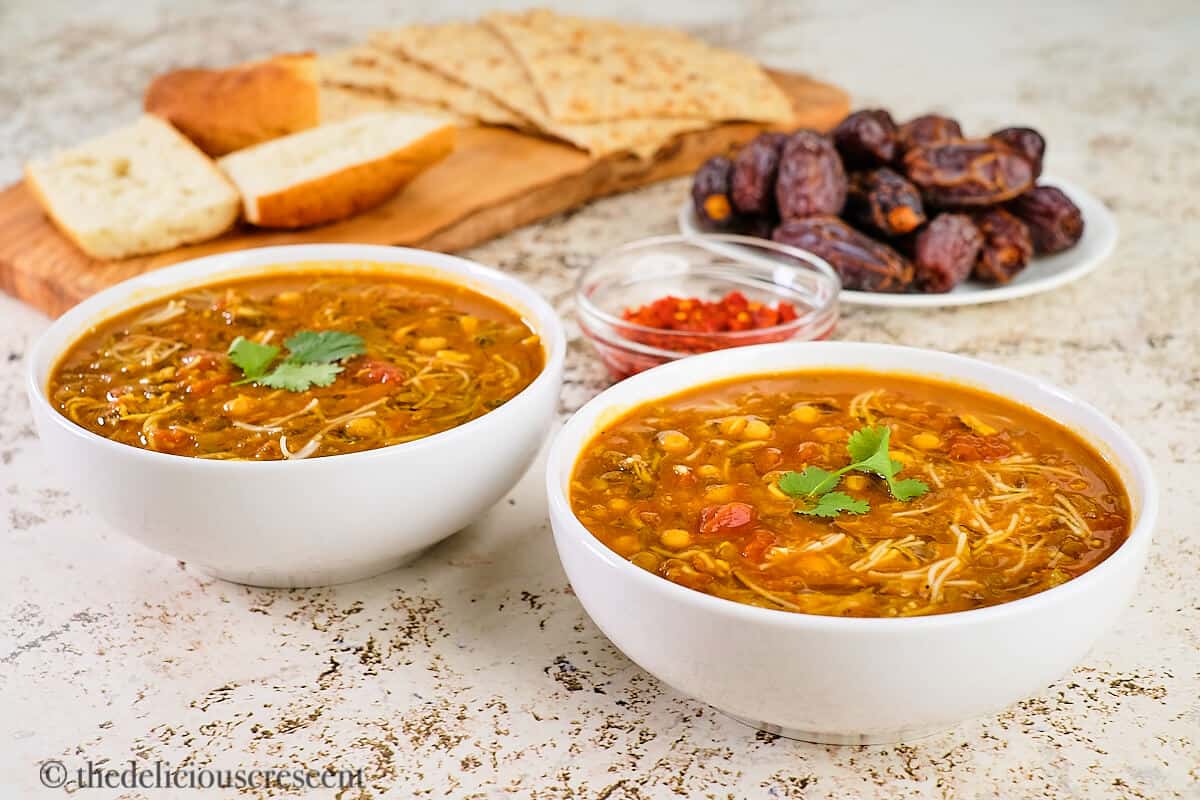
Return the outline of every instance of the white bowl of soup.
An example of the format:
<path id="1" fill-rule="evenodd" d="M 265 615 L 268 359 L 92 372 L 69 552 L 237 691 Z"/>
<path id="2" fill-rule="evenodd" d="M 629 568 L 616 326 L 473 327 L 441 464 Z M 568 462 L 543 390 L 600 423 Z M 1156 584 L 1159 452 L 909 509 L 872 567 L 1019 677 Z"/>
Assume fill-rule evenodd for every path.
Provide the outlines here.
<path id="1" fill-rule="evenodd" d="M 212 256 L 144 274 L 93 296 L 56 320 L 34 346 L 28 362 L 28 389 L 38 430 L 50 459 L 79 500 L 114 528 L 157 550 L 231 581 L 264 586 L 307 586 L 345 582 L 388 571 L 470 523 L 511 489 L 536 455 L 557 407 L 565 349 L 564 333 L 555 310 L 531 288 L 495 270 L 454 256 L 402 248 L 336 244 L 273 247 Z"/>
<path id="2" fill-rule="evenodd" d="M 597 626 L 633 661 L 673 688 L 764 730 L 811 741 L 850 744 L 888 743 L 936 732 L 1036 693 L 1068 671 L 1110 626 L 1129 600 L 1143 565 L 1157 512 L 1157 491 L 1146 458 L 1125 433 L 1096 409 L 1033 377 L 956 355 L 902 347 L 853 343 L 783 343 L 699 356 L 653 369 L 611 387 L 577 412 L 553 444 L 546 469 L 550 516 L 558 552 L 575 593 Z"/>

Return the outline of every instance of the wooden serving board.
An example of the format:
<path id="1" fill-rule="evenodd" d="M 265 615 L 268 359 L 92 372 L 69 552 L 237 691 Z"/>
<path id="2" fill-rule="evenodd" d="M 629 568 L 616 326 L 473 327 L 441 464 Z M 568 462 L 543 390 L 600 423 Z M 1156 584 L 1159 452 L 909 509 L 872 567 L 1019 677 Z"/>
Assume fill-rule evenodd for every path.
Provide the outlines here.
<path id="1" fill-rule="evenodd" d="M 420 175 L 394 198 L 376 208 L 337 223 L 296 231 L 269 231 L 241 225 L 217 239 L 150 256 L 111 261 L 91 259 L 56 230 L 23 182 L 0 191 L 0 289 L 53 316 L 107 287 L 148 270 L 214 253 L 279 244 L 344 242 L 402 245 L 448 252 L 464 249 L 532 222 L 578 206 L 594 199 L 693 172 L 706 158 L 735 150 L 763 129 L 760 124 L 734 123 L 681 135 L 647 161 L 626 155 L 595 159 L 572 147 L 502 128 L 482 127 L 461 130 L 454 154 Z M 828 130 L 848 112 L 848 95 L 838 88 L 797 74 L 773 72 L 773 76 L 793 100 L 797 114 L 792 126 Z"/>

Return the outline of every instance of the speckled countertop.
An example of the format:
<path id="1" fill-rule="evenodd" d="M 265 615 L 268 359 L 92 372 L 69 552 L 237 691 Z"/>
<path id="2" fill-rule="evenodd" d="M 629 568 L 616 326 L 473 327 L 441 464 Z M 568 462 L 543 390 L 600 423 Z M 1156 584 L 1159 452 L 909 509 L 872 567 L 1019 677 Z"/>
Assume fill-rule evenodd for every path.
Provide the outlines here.
<path id="1" fill-rule="evenodd" d="M 848 309 L 838 337 L 926 346 L 974 355 L 1050 379 L 1090 400 L 1127 427 L 1148 451 L 1164 487 L 1164 511 L 1137 599 L 1083 663 L 1061 681 L 1006 711 L 905 746 L 836 749 L 761 735 L 658 684 L 611 647 L 572 597 L 550 541 L 537 466 L 495 511 L 407 568 L 361 583 L 321 590 L 259 590 L 223 583 L 135 545 L 103 525 L 64 492 L 36 442 L 21 380 L 21 358 L 48 320 L 5 297 L 0 303 L 0 796 L 36 797 L 39 760 L 126 762 L 131 758 L 216 767 L 365 767 L 368 797 L 650 798 L 655 797 L 896 798 L 1200 798 L 1200 449 L 1200 59 L 1200 10 L 1190 2 L 980 3 L 948 13 L 941 3 L 630 2 L 571 4 L 587 10 L 685 25 L 777 64 L 808 70 L 850 88 L 858 104 L 885 104 L 903 116 L 930 108 L 951 110 L 974 130 L 1028 122 L 1048 134 L 1048 170 L 1086 185 L 1115 209 L 1123 234 L 1115 255 L 1099 272 L 1049 295 L 988 307 L 928 312 Z M 153 73 L 176 65 L 226 62 L 275 50 L 334 46 L 381 24 L 475 13 L 485 4 L 469 2 L 356 3 L 270 2 L 3 0 L 0 11 L 0 180 L 15 180 L 22 158 L 102 131 L 135 113 L 140 90 Z M 669 230 L 687 184 L 675 180 L 515 232 L 470 254 L 526 278 L 570 314 L 569 287 L 577 267 L 619 242 Z M 561 411 L 570 412 L 605 384 L 596 362 L 577 338 L 572 345 Z M 82 796 L 168 797 L 111 790 Z"/>

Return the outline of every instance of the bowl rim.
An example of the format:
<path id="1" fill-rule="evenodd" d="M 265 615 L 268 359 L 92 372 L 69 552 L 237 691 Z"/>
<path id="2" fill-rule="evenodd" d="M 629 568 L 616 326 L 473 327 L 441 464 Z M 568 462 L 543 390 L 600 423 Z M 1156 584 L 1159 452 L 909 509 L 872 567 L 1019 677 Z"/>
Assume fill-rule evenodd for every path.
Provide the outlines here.
<path id="1" fill-rule="evenodd" d="M 589 554 L 617 573 L 679 603 L 738 622 L 785 629 L 898 635 L 920 630 L 933 630 L 1038 612 L 1038 608 L 1100 586 L 1138 554 L 1134 551 L 1148 545 L 1159 514 L 1159 487 L 1146 454 L 1128 434 L 1099 409 L 1040 378 L 979 359 L 927 348 L 875 343 L 814 341 L 770 343 L 742 349 L 748 357 L 760 351 L 818 347 L 830 354 L 828 363 L 795 367 L 796 372 L 855 365 L 851 358 L 868 350 L 899 357 L 935 357 L 944 363 L 980 366 L 1001 382 L 1006 379 L 1072 404 L 1106 430 L 1102 444 L 1112 452 L 1114 442 L 1130 454 L 1125 464 L 1113 466 L 1132 499 L 1131 479 L 1144 485 L 1144 494 L 1127 538 L 1104 560 L 1084 574 L 1038 593 L 980 608 L 909 617 L 834 617 L 753 606 L 693 590 L 642 570 L 604 545 L 574 514 L 561 476 L 567 457 L 572 471 L 584 446 L 594 437 L 595 419 L 588 430 L 580 431 L 586 409 L 599 409 L 598 420 L 612 386 L 582 405 L 557 433 L 548 455 L 545 472 L 549 514 L 556 536 L 575 536 Z M 720 350 L 657 366 L 629 378 L 615 386 L 627 385 L 631 381 L 651 382 L 668 370 L 683 372 L 702 363 L 728 355 Z M 663 390 L 640 401 L 634 406 L 718 381 L 786 371 L 767 368 L 741 368 L 717 378 Z M 1054 419 L 1039 406 L 1017 400 L 1007 392 L 988 387 L 980 388 Z M 568 437 L 579 436 L 579 445 L 567 454 Z M 921 374 L 914 371 L 897 368 L 898 373 Z M 954 379 L 934 377 L 949 383 Z"/>
<path id="2" fill-rule="evenodd" d="M 835 324 L 842 285 L 839 275 L 828 262 L 810 251 L 774 241 L 737 234 L 703 233 L 684 233 L 655 236 L 631 241 L 601 255 L 579 273 L 574 283 L 573 294 L 581 326 L 590 337 L 646 355 L 670 358 L 695 355 L 689 351 L 667 349 L 644 344 L 621 334 L 626 331 L 667 339 L 701 337 L 723 342 L 720 349 L 727 349 L 744 340 L 753 340 L 766 336 L 780 336 L 815 323 L 832 314 Z M 738 245 L 775 251 L 779 254 L 788 255 L 806 263 L 804 267 L 779 262 L 772 264 L 772 269 L 795 273 L 814 272 L 829 282 L 830 296 L 824 305 L 785 323 L 742 331 L 696 332 L 656 328 L 631 322 L 604 310 L 594 303 L 585 289 L 586 282 L 603 263 L 620 254 L 665 245 L 692 245 L 731 260 L 729 253 L 718 248 L 722 245 Z M 605 335 L 588 323 L 597 321 L 616 331 L 615 337 Z"/>
<path id="3" fill-rule="evenodd" d="M 163 268 L 150 270 L 107 288 L 82 301 L 54 320 L 39 336 L 25 359 L 27 395 L 56 425 L 84 443 L 114 450 L 114 454 L 200 469 L 253 470 L 322 469 L 351 460 L 362 461 L 386 457 L 397 452 L 412 453 L 449 444 L 476 434 L 520 400 L 538 392 L 562 370 L 566 352 L 566 334 L 559 315 L 542 295 L 522 281 L 499 270 L 459 256 L 414 248 L 346 243 L 317 243 L 241 249 L 183 261 Z M 319 262 L 367 262 L 373 265 L 398 265 L 428 270 L 438 279 L 486 294 L 484 289 L 463 279 L 473 279 L 508 296 L 491 298 L 511 308 L 513 300 L 527 306 L 528 315 L 513 307 L 523 318 L 530 316 L 544 342 L 545 364 L 533 381 L 499 407 L 458 426 L 415 440 L 361 451 L 305 459 L 247 460 L 215 460 L 149 450 L 102 437 L 64 417 L 49 400 L 44 382 L 38 379 L 38 366 L 46 360 L 50 340 L 66 331 L 65 344 L 49 355 L 50 370 L 93 321 L 100 322 L 122 312 L 120 306 L 141 291 L 149 290 L 160 298 L 186 286 L 204 286 L 206 274 L 216 283 L 224 279 L 272 273 L 273 269 Z"/>

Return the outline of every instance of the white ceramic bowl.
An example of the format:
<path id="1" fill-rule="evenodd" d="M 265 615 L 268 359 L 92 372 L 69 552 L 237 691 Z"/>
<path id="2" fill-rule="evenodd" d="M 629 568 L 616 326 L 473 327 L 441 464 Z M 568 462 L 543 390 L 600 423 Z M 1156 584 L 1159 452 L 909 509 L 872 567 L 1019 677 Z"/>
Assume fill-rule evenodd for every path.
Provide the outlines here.
<path id="1" fill-rule="evenodd" d="M 762 729 L 811 741 L 847 744 L 883 743 L 927 735 L 974 716 L 998 710 L 1043 688 L 1071 669 L 1128 603 L 1143 565 L 1157 514 L 1158 496 L 1147 458 L 1123 431 L 1094 408 L 1037 379 L 976 360 L 928 350 L 872 344 L 818 342 L 772 344 L 738 349 L 735 359 L 721 352 L 697 356 L 658 367 L 617 384 L 585 405 L 560 432 L 550 452 L 547 469 L 550 518 L 559 554 L 576 596 L 601 630 L 632 660 L 665 683 Z M 642 402 L 728 377 L 829 366 L 926 375 L 991 391 L 1040 411 L 1086 437 L 1114 464 L 1132 500 L 1133 526 L 1129 539 L 1093 570 L 1056 588 L 1002 605 L 942 615 L 901 619 L 835 618 L 752 607 L 690 590 L 634 566 L 599 542 L 573 515 L 568 500 L 569 477 L 582 449 L 601 425 Z"/>
<path id="2" fill-rule="evenodd" d="M 48 456 L 82 504 L 118 530 L 153 548 L 231 581 L 266 586 L 313 586 L 356 580 L 402 565 L 428 546 L 466 526 L 510 490 L 535 457 L 558 405 L 566 341 L 557 313 L 534 290 L 500 272 L 461 258 L 418 250 L 377 246 L 330 244 L 262 248 L 202 258 L 139 276 L 93 296 L 56 320 L 35 345 L 28 359 L 28 390 L 36 424 Z M 546 364 L 542 374 L 506 404 L 463 425 L 423 439 L 369 451 L 297 461 L 248 462 L 214 461 L 163 454 L 111 441 L 70 422 L 51 406 L 45 393 L 49 374 L 58 357 L 86 328 L 124 310 L 186 287 L 247 275 L 285 271 L 316 260 L 340 269 L 369 262 L 389 271 L 426 276 L 466 285 L 519 311 L 544 341 Z"/>

